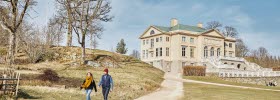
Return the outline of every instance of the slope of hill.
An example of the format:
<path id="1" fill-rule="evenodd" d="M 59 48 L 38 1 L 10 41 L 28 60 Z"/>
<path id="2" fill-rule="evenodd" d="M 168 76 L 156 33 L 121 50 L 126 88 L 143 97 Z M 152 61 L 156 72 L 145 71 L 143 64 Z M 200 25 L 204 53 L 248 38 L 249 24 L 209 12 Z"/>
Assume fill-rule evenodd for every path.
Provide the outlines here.
<path id="1" fill-rule="evenodd" d="M 94 80 L 98 83 L 103 72 L 104 68 L 109 66 L 109 73 L 113 78 L 115 86 L 114 87 L 114 91 L 108 96 L 112 100 L 116 99 L 120 100 L 130 100 L 152 92 L 159 88 L 161 83 L 163 79 L 164 72 L 160 71 L 160 70 L 153 67 L 146 63 L 140 61 L 140 60 L 127 56 L 106 51 L 102 50 L 93 50 L 87 49 L 87 60 L 101 63 L 100 67 L 79 64 L 80 60 L 80 48 L 76 47 L 52 47 L 52 60 L 42 62 L 34 64 L 30 64 L 16 65 L 17 71 L 22 73 L 22 79 L 23 79 L 20 83 L 20 88 L 19 99 L 43 99 L 74 100 L 78 100 L 85 99 L 85 95 L 84 90 L 80 90 L 79 88 L 85 78 L 87 72 L 89 71 L 93 73 Z M 38 76 L 42 74 L 45 69 L 51 69 L 56 72 L 61 79 L 57 82 L 42 81 Z M 102 100 L 101 88 L 98 88 L 98 93 L 91 93 L 96 95 L 91 98 L 97 100 Z M 118 66 L 111 67 L 110 64 L 115 64 Z M 102 65 L 102 62 L 110 63 L 108 64 Z M 1 64 L 0 65 L 3 69 L 5 65 Z"/>

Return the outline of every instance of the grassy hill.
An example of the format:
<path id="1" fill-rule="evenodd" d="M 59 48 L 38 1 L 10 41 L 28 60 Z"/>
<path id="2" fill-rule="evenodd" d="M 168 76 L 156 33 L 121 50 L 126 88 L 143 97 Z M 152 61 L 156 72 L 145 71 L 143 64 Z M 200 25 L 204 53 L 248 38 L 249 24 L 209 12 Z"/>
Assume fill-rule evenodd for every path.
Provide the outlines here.
<path id="1" fill-rule="evenodd" d="M 103 67 L 96 67 L 84 65 L 79 65 L 80 52 L 80 48 L 76 47 L 51 47 L 51 55 L 56 57 L 51 57 L 52 60 L 42 61 L 38 63 L 32 64 L 21 64 L 15 66 L 18 72 L 22 72 L 22 81 L 20 81 L 20 88 L 19 99 L 47 99 L 70 100 L 78 100 L 85 99 L 85 91 L 79 89 L 79 88 L 86 76 L 86 73 L 89 71 L 93 73 L 94 80 L 98 83 L 105 67 L 107 67 L 106 65 Z M 163 80 L 163 72 L 137 59 L 127 56 L 106 51 L 102 50 L 93 50 L 87 49 L 87 60 L 97 60 L 100 62 L 104 61 L 108 61 L 108 59 L 118 65 L 118 66 L 113 68 L 111 67 L 107 69 L 109 69 L 109 73 L 112 77 L 114 81 L 114 91 L 109 95 L 110 100 L 129 100 L 137 98 L 141 96 L 152 92 L 159 88 L 161 83 Z M 60 78 L 59 82 L 42 81 L 38 76 L 42 74 L 45 69 L 51 69 L 56 72 Z M 92 96 L 92 99 L 97 100 L 102 100 L 101 88 L 98 88 L 98 93 L 97 91 L 96 96 Z M 101 60 L 97 59 L 101 55 L 106 57 Z M 0 68 L 4 69 L 5 65 L 1 64 L 0 63 Z M 24 54 L 21 55 L 24 56 Z"/>

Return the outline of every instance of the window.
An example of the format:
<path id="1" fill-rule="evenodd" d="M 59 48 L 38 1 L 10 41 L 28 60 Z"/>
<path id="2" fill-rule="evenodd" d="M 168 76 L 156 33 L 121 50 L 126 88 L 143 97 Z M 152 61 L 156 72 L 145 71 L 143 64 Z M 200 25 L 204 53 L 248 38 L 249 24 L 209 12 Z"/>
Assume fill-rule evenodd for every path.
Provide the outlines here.
<path id="1" fill-rule="evenodd" d="M 146 58 L 148 58 L 148 50 L 146 50 Z"/>
<path id="2" fill-rule="evenodd" d="M 186 46 L 182 46 L 182 56 L 185 57 L 186 55 Z"/>
<path id="3" fill-rule="evenodd" d="M 217 56 L 220 56 L 220 48 L 218 48 L 217 51 Z"/>
<path id="4" fill-rule="evenodd" d="M 153 62 L 150 62 L 150 65 L 153 65 Z"/>
<path id="5" fill-rule="evenodd" d="M 232 57 L 233 53 L 231 52 L 230 51 L 229 56 Z"/>
<path id="6" fill-rule="evenodd" d="M 160 37 L 160 42 L 162 42 L 162 37 Z"/>
<path id="7" fill-rule="evenodd" d="M 210 50 L 210 56 L 214 56 L 214 48 L 213 46 Z"/>
<path id="8" fill-rule="evenodd" d="M 184 36 L 182 36 L 182 42 L 186 42 L 186 37 Z"/>
<path id="9" fill-rule="evenodd" d="M 143 45 L 145 45 L 145 40 L 143 40 Z"/>
<path id="10" fill-rule="evenodd" d="M 190 43 L 194 43 L 194 38 L 190 38 Z"/>
<path id="11" fill-rule="evenodd" d="M 194 58 L 194 47 L 191 47 L 190 50 L 190 57 L 193 58 Z"/>
<path id="12" fill-rule="evenodd" d="M 186 62 L 182 62 L 182 67 L 185 67 L 186 66 Z"/>
<path id="13" fill-rule="evenodd" d="M 166 51 L 166 56 L 169 56 L 169 48 L 167 46 Z"/>
<path id="14" fill-rule="evenodd" d="M 155 47 L 154 46 L 154 39 L 151 39 L 151 48 Z"/>
<path id="15" fill-rule="evenodd" d="M 150 36 L 151 35 L 155 34 L 154 30 L 151 30 L 150 32 Z"/>
<path id="16" fill-rule="evenodd" d="M 208 54 L 208 47 L 206 45 L 204 48 L 204 57 L 207 58 Z"/>
<path id="17" fill-rule="evenodd" d="M 153 52 L 150 53 L 151 55 L 152 58 L 154 53 Z"/>
<path id="18" fill-rule="evenodd" d="M 158 48 L 156 48 L 156 57 L 158 57 Z"/>
<path id="19" fill-rule="evenodd" d="M 156 38 L 156 42 L 159 42 L 159 38 Z"/>
<path id="20" fill-rule="evenodd" d="M 232 48 L 232 43 L 229 43 L 229 47 Z"/>
<path id="21" fill-rule="evenodd" d="M 149 44 L 149 40 L 147 38 L 146 43 L 147 44 Z"/>
<path id="22" fill-rule="evenodd" d="M 142 58 L 144 59 L 145 57 L 145 50 L 143 50 Z"/>
<path id="23" fill-rule="evenodd" d="M 158 56 L 162 56 L 162 48 L 160 48 L 160 55 Z"/>
<path id="24" fill-rule="evenodd" d="M 237 68 L 240 69 L 241 64 L 239 64 L 238 63 Z"/>
<path id="25" fill-rule="evenodd" d="M 169 42 L 169 37 L 166 37 L 166 41 Z"/>

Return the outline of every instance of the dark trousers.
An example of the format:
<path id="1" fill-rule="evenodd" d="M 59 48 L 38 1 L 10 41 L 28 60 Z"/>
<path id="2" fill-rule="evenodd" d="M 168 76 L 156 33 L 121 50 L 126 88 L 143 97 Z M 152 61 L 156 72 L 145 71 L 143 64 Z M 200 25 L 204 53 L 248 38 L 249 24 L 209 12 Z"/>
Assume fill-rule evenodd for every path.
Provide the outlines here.
<path id="1" fill-rule="evenodd" d="M 102 87 L 102 91 L 104 99 L 104 100 L 108 100 L 108 96 L 110 89 L 110 87 Z"/>

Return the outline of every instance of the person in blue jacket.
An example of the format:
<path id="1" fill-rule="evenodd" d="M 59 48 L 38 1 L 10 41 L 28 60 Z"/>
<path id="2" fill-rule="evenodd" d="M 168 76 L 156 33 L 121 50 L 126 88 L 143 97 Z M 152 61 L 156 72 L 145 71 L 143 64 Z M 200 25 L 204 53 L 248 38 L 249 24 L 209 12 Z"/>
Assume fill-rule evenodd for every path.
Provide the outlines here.
<path id="1" fill-rule="evenodd" d="M 102 86 L 102 92 L 104 99 L 104 100 L 108 100 L 108 96 L 109 92 L 112 92 L 113 90 L 113 81 L 112 77 L 108 74 L 108 69 L 106 69 L 108 68 L 104 69 L 104 76 L 103 74 L 100 80 L 98 87 L 99 85 L 99 87 Z"/>

